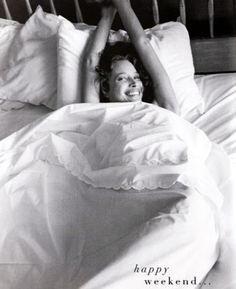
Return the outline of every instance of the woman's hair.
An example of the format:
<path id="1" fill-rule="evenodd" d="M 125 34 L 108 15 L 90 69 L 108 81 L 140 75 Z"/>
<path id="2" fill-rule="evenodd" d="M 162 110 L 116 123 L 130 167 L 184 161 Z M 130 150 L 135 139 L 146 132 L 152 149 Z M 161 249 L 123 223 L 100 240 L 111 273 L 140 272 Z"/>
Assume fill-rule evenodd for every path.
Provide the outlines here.
<path id="1" fill-rule="evenodd" d="M 153 96 L 153 90 L 151 78 L 142 64 L 132 44 L 131 43 L 117 42 L 114 44 L 108 44 L 105 48 L 100 58 L 99 64 L 96 70 L 97 70 L 99 76 L 100 86 L 100 101 L 105 102 L 109 101 L 107 98 L 107 93 L 109 90 L 109 78 L 112 68 L 112 64 L 117 61 L 122 60 L 127 60 L 132 63 L 139 74 L 144 87 L 143 100 L 146 102 L 152 102 Z"/>

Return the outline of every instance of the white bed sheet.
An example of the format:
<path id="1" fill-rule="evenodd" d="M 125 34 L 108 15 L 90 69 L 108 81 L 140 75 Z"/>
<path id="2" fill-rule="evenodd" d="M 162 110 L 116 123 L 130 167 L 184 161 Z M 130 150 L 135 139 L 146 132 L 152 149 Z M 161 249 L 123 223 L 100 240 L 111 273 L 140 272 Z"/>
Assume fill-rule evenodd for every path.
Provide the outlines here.
<path id="1" fill-rule="evenodd" d="M 145 279 L 156 280 L 156 275 L 151 277 L 134 272 L 136 265 L 149 268 L 170 267 L 169 275 L 165 276 L 166 283 L 162 288 L 171 288 L 167 279 L 173 280 L 196 279 L 188 288 L 199 288 L 199 284 L 218 258 L 219 250 L 220 226 L 218 212 L 221 195 L 212 177 L 206 178 L 208 168 L 205 162 L 209 152 L 206 148 L 212 149 L 210 143 L 202 132 L 173 114 L 155 106 L 141 103 L 126 103 L 122 104 L 97 104 L 71 105 L 52 114 L 47 118 L 10 136 L 0 143 L 1 153 L 1 202 L 2 206 L 0 222 L 2 231 L 0 257 L 1 261 L 0 274 L 1 288 L 13 288 L 36 289 L 81 288 L 87 289 L 104 288 L 114 289 L 132 287 L 143 289 Z M 101 173 L 107 169 L 92 166 L 84 144 L 92 142 L 99 143 L 98 126 L 103 137 L 109 123 L 124 128 L 128 125 L 134 128 L 141 124 L 156 134 L 174 128 L 173 132 L 188 145 L 189 161 L 173 168 L 172 174 L 168 171 L 163 174 L 165 168 L 170 167 L 167 162 L 160 171 L 160 166 L 146 161 L 152 159 L 153 144 L 143 142 L 147 132 L 136 130 L 136 137 L 131 141 L 127 138 L 124 146 L 138 157 L 137 163 L 126 165 L 124 158 L 122 165 L 135 171 L 141 165 L 155 170 L 155 180 L 160 177 L 171 182 L 164 190 L 158 187 L 148 190 L 117 190 L 101 187 L 99 182 L 90 184 L 93 176 Z M 74 161 L 75 157 L 82 166 L 86 157 L 92 169 L 85 167 L 81 169 L 81 175 L 73 175 Z M 149 179 L 149 175 L 143 171 L 129 179 L 134 185 L 137 179 L 143 182 Z M 140 161 L 139 153 L 143 146 L 150 149 L 144 151 Z M 178 177 L 178 183 L 172 184 L 172 177 Z M 117 153 L 117 143 L 111 145 Z M 81 181 L 82 176 L 87 176 L 86 181 Z M 107 175 L 107 182 L 114 176 Z M 156 284 L 148 287 L 156 289 Z M 159 274 L 158 279 L 163 279 Z"/>
<path id="2" fill-rule="evenodd" d="M 205 113 L 202 115 L 193 110 L 188 116 L 189 121 L 204 131 L 212 141 L 219 144 L 227 153 L 231 161 L 231 181 L 225 184 L 224 195 L 225 198 L 223 207 L 223 211 L 229 213 L 225 224 L 228 224 L 228 229 L 226 233 L 227 237 L 225 240 L 220 260 L 216 264 L 206 279 L 206 283 L 212 283 L 212 280 L 215 280 L 215 284 L 214 289 L 236 289 L 236 281 L 233 277 L 236 271 L 236 232 L 235 228 L 236 212 L 236 181 L 235 177 L 236 173 L 236 73 L 228 73 L 226 74 L 217 74 L 200 76 L 196 76 L 195 79 L 205 104 Z M 203 288 L 208 288 L 207 286 Z"/>
<path id="3" fill-rule="evenodd" d="M 36 106 L 29 104 L 25 104 L 17 102 L 13 102 L 5 101 L 1 103 L 0 104 L 0 140 L 3 139 L 13 133 L 17 131 L 25 126 L 41 117 L 42 117 L 51 112 L 51 110 L 46 107 L 42 105 L 40 106 Z"/>
<path id="4" fill-rule="evenodd" d="M 227 74 L 217 74 L 201 76 L 197 76 L 195 79 L 205 103 L 205 113 L 202 115 L 195 110 L 190 113 L 187 117 L 189 121 L 204 131 L 210 139 L 212 141 L 222 146 L 226 151 L 234 163 L 236 164 L 236 73 L 231 73 Z"/>

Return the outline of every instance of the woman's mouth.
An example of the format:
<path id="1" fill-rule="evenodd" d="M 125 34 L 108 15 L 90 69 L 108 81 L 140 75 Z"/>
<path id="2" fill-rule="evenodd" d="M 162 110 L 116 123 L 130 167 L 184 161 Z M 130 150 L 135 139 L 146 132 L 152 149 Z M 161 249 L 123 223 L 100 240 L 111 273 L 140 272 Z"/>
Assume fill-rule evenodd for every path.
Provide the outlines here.
<path id="1" fill-rule="evenodd" d="M 136 90 L 131 90 L 133 91 L 127 91 L 126 94 L 127 96 L 132 98 L 135 97 L 139 97 L 140 95 L 140 91 Z"/>

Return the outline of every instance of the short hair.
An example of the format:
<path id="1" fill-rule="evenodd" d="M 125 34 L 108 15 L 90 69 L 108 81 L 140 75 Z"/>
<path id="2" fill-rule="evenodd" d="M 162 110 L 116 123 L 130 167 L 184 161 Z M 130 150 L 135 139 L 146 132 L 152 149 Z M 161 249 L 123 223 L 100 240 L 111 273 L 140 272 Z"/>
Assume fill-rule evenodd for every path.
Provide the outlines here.
<path id="1" fill-rule="evenodd" d="M 105 102 L 109 101 L 106 96 L 109 89 L 109 78 L 112 68 L 112 64 L 117 61 L 122 60 L 127 60 L 132 63 L 139 74 L 144 87 L 144 91 L 142 100 L 146 102 L 152 102 L 153 98 L 153 87 L 152 83 L 151 78 L 141 62 L 136 51 L 131 43 L 119 42 L 114 43 L 116 44 L 107 44 L 100 58 L 99 64 L 96 69 L 98 73 L 100 84 L 100 101 Z"/>

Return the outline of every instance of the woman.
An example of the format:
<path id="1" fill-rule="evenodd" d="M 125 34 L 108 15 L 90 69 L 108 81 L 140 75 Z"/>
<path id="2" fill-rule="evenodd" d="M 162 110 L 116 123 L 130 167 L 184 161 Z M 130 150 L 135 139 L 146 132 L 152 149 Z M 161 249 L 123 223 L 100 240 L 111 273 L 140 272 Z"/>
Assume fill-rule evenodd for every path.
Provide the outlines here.
<path id="1" fill-rule="evenodd" d="M 101 55 L 105 47 L 109 32 L 117 9 L 124 26 L 128 33 L 131 41 L 139 56 L 144 67 L 152 79 L 154 98 L 158 105 L 179 114 L 179 108 L 176 97 L 167 74 L 153 48 L 132 8 L 131 8 L 129 0 L 122 1 L 116 0 L 106 1 L 98 1 L 94 0 L 89 2 L 97 2 L 102 3 L 102 16 L 88 49 L 88 53 L 84 65 L 84 76 L 83 92 L 84 102 L 97 102 L 96 80 L 97 76 L 96 68 L 99 64 Z M 144 85 L 142 81 L 139 72 L 128 56 L 121 56 L 118 54 L 113 58 L 107 71 L 107 78 L 104 85 L 104 78 L 101 82 L 101 89 L 107 98 L 113 102 L 136 101 L 143 100 Z"/>

